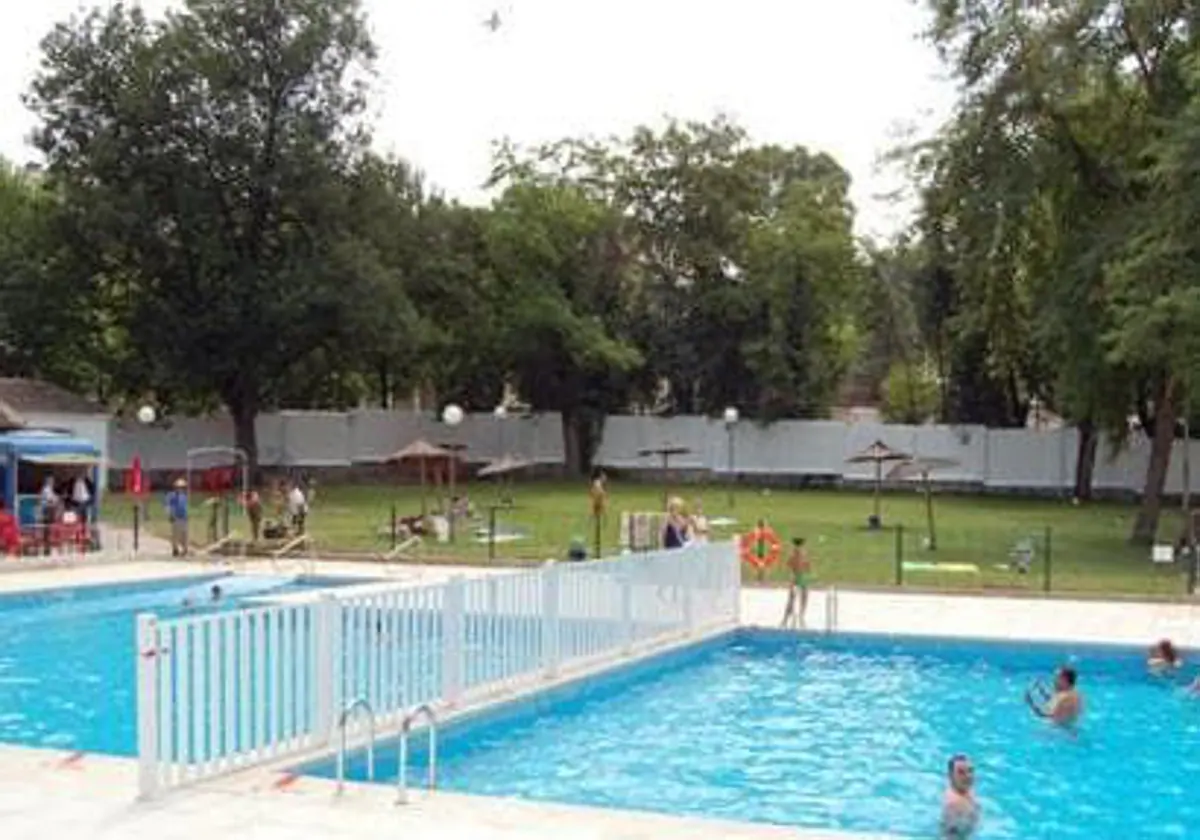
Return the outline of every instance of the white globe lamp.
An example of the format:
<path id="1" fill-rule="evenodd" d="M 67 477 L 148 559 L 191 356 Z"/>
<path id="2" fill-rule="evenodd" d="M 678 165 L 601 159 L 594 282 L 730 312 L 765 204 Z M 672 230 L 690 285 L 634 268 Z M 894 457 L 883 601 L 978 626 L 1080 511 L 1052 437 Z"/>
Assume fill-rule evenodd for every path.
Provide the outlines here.
<path id="1" fill-rule="evenodd" d="M 444 407 L 441 417 L 444 424 L 450 427 L 455 427 L 459 425 L 464 418 L 464 413 L 461 407 L 456 404 L 452 403 Z"/>
<path id="2" fill-rule="evenodd" d="M 495 419 L 501 420 L 506 419 L 508 412 L 506 405 L 500 404 L 495 407 L 494 412 Z"/>
<path id="3" fill-rule="evenodd" d="M 137 418 L 140 423 L 144 425 L 150 425 L 156 420 L 156 412 L 152 405 L 142 405 L 137 412 Z"/>
<path id="4" fill-rule="evenodd" d="M 723 418 L 725 424 L 731 426 L 735 424 L 739 421 L 740 417 L 739 410 L 735 407 L 731 406 L 724 409 Z"/>

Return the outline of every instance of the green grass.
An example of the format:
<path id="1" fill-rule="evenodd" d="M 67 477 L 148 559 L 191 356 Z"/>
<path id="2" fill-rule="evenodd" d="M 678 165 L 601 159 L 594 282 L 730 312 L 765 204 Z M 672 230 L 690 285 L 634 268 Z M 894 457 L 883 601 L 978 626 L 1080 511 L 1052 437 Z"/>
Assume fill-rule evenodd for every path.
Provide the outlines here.
<path id="1" fill-rule="evenodd" d="M 1048 532 L 1052 590 L 1091 593 L 1181 595 L 1186 587 L 1182 566 L 1154 566 L 1149 559 L 1149 549 L 1126 543 L 1136 507 L 1102 502 L 1076 507 L 1062 501 L 948 495 L 936 499 L 937 551 L 927 550 L 924 498 L 917 492 L 893 492 L 883 495 L 884 530 L 871 532 L 864 525 L 873 505 L 869 494 L 845 491 L 757 491 L 747 487 L 737 489 L 731 508 L 724 488 L 685 487 L 678 492 L 689 500 L 703 498 L 708 517 L 733 516 L 740 522 L 732 529 L 714 529 L 713 539 L 728 537 L 764 516 L 785 541 L 794 535 L 807 538 L 818 584 L 893 585 L 898 545 L 905 561 L 976 564 L 979 575 L 909 570 L 904 573 L 905 586 L 966 589 L 1042 590 L 1045 582 L 1046 542 Z M 515 487 L 515 507 L 497 512 L 499 526 L 517 526 L 530 534 L 528 540 L 496 545 L 496 563 L 528 563 L 563 556 L 572 537 L 580 537 L 592 549 L 594 539 L 586 483 L 532 483 Z M 310 518 L 310 530 L 319 548 L 329 551 L 381 552 L 390 546 L 386 533 L 393 503 L 401 516 L 420 512 L 420 490 L 409 486 L 322 486 Z M 626 483 L 610 485 L 610 511 L 601 533 L 603 554 L 616 552 L 620 512 L 659 510 L 663 501 L 661 486 Z M 454 545 L 427 543 L 421 557 L 430 561 L 489 562 L 487 544 L 477 544 L 461 526 Z M 1022 540 L 1033 542 L 1036 555 L 1031 573 L 1023 576 L 1006 568 L 1011 550 Z M 467 489 L 486 526 L 486 506 L 497 499 L 493 485 L 476 484 Z M 115 524 L 127 524 L 131 518 L 129 502 L 116 495 L 107 502 L 107 518 Z M 1165 541 L 1173 541 L 1182 521 L 1173 513 L 1164 516 L 1160 532 Z M 192 529 L 196 540 L 206 527 L 202 507 L 194 506 Z M 149 527 L 150 532 L 165 536 L 163 516 L 154 509 Z M 766 582 L 780 582 L 783 569 L 774 568 Z M 247 534 L 245 523 L 235 523 L 235 529 Z"/>

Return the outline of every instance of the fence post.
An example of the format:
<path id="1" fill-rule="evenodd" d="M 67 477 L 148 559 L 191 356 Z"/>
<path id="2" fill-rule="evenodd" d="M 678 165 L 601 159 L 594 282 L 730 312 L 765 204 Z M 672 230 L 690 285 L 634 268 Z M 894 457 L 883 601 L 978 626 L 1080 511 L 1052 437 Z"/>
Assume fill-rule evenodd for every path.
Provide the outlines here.
<path id="1" fill-rule="evenodd" d="M 634 625 L 633 602 L 633 566 L 628 566 L 621 576 L 621 616 L 622 636 L 624 652 L 627 656 L 631 651 L 636 635 L 636 629 Z"/>
<path id="2" fill-rule="evenodd" d="M 443 695 L 448 704 L 453 705 L 460 701 L 463 688 L 463 680 L 465 641 L 465 579 L 459 574 L 448 581 L 445 588 L 442 615 L 442 685 Z"/>
<path id="3" fill-rule="evenodd" d="M 733 620 L 736 624 L 741 624 L 742 610 L 741 594 L 742 586 L 741 563 L 738 551 L 738 543 L 735 539 L 727 543 L 723 554 L 725 561 L 724 569 L 726 577 L 724 587 L 731 601 L 730 605 Z"/>
<path id="4" fill-rule="evenodd" d="M 135 502 L 133 506 L 133 517 L 132 521 L 133 525 L 132 531 L 133 549 L 133 553 L 136 554 L 139 552 L 139 544 L 141 512 L 141 506 Z"/>
<path id="5" fill-rule="evenodd" d="M 559 651 L 559 595 L 561 574 L 556 563 L 542 568 L 542 602 L 541 613 L 542 635 L 541 643 L 542 651 L 542 665 L 546 677 L 550 678 L 557 675 Z"/>
<path id="6" fill-rule="evenodd" d="M 679 557 L 674 559 L 674 572 L 682 593 L 682 608 L 683 630 L 688 635 L 692 634 L 694 622 L 694 606 L 693 602 L 695 575 L 686 575 L 687 565 L 691 564 L 686 562 L 689 558 Z"/>
<path id="7" fill-rule="evenodd" d="M 895 581 L 895 585 L 899 587 L 903 586 L 903 533 L 904 529 L 903 525 L 897 525 L 895 531 L 895 548 L 894 552 L 895 568 L 894 573 Z"/>
<path id="8" fill-rule="evenodd" d="M 314 615 L 314 708 L 315 712 L 314 729 L 319 744 L 328 744 L 332 739 L 336 717 L 343 702 L 341 695 L 342 625 L 341 604 L 333 595 L 326 593 L 317 602 Z"/>
<path id="9" fill-rule="evenodd" d="M 1046 594 L 1052 591 L 1052 527 L 1046 526 L 1044 530 L 1044 567 L 1043 590 Z"/>
<path id="10" fill-rule="evenodd" d="M 158 641 L 157 617 L 152 614 L 140 614 L 137 619 L 137 711 L 139 774 L 139 794 L 144 799 L 152 798 L 157 792 L 159 785 L 159 762 L 158 677 L 159 646 Z"/>
<path id="11" fill-rule="evenodd" d="M 1186 583 L 1187 588 L 1185 593 L 1188 597 L 1195 595 L 1197 580 L 1197 574 L 1198 570 L 1197 565 L 1200 560 L 1200 555 L 1198 555 L 1196 545 L 1191 544 L 1186 547 L 1186 554 L 1188 565 L 1188 573 Z"/>

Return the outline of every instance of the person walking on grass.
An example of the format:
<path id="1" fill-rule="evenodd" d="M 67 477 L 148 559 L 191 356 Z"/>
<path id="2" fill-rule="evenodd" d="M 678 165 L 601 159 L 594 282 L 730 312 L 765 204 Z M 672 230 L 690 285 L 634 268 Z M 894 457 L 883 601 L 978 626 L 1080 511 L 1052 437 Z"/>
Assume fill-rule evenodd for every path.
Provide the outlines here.
<path id="1" fill-rule="evenodd" d="M 787 562 L 789 577 L 789 592 L 781 627 L 785 628 L 792 627 L 799 630 L 805 626 L 805 617 L 808 600 L 808 584 L 811 571 L 811 563 L 808 557 L 804 539 L 796 536 L 793 540 L 792 549 Z"/>
<path id="2" fill-rule="evenodd" d="M 171 548 L 173 557 L 186 557 L 189 549 L 188 518 L 188 505 L 187 482 L 181 478 L 174 481 L 174 489 L 166 496 L 166 505 L 171 535 Z"/>

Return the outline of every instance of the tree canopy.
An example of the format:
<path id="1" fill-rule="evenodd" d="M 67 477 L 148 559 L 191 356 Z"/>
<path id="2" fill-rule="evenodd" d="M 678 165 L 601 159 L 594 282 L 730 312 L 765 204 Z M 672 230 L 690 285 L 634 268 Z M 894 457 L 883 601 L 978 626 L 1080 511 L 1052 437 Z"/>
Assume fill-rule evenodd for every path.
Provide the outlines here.
<path id="1" fill-rule="evenodd" d="M 1073 0 L 1047 5 L 1008 0 L 924 0 L 931 42 L 962 94 L 941 130 L 904 151 L 921 199 L 918 218 L 894 243 L 856 242 L 849 175 L 830 155 L 801 147 L 759 143 L 725 116 L 703 122 L 670 120 L 613 138 L 570 137 L 535 148 L 497 146 L 488 206 L 464 206 L 427 185 L 417 163 L 374 153 L 368 118 L 375 50 L 359 0 L 188 0 L 159 20 L 121 5 L 71 18 L 44 38 L 42 65 L 27 95 L 45 165 L 40 174 L 0 167 L 0 371 L 50 378 L 112 402 L 151 399 L 164 411 L 229 410 L 242 446 L 255 456 L 254 418 L 265 409 L 395 405 L 411 396 L 486 411 L 506 398 L 561 415 L 569 467 L 587 469 L 607 416 L 622 411 L 719 415 L 729 405 L 756 422 L 827 416 L 842 391 L 877 399 L 889 419 L 1021 426 L 1038 403 L 1080 428 L 1076 495 L 1087 497 L 1100 434 L 1120 443 L 1144 431 L 1154 442 L 1134 540 L 1153 539 L 1178 421 L 1190 415 L 1200 352 L 1200 279 L 1194 233 L 1200 219 L 1200 51 L 1191 5 L 1143 0 Z"/>

